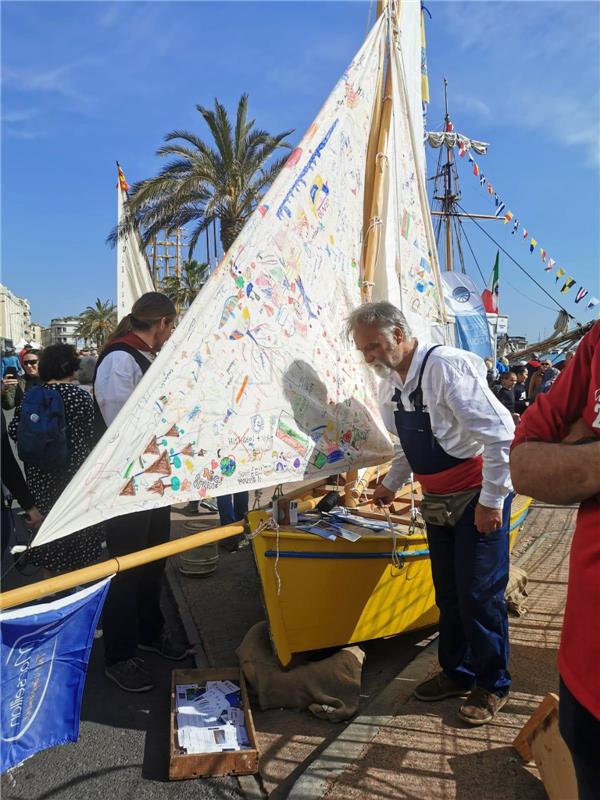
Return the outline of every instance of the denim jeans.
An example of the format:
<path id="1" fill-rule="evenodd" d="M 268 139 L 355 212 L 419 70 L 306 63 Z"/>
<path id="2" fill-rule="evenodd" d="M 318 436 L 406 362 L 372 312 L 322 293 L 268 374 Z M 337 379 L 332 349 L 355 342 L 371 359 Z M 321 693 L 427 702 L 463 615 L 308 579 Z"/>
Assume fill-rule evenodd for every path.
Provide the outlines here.
<path id="1" fill-rule="evenodd" d="M 478 494 L 470 503 L 460 520 L 454 527 L 427 525 L 427 529 L 436 602 L 440 612 L 439 635 L 439 660 L 443 671 L 459 685 L 469 688 L 474 684 L 501 696 L 507 694 L 511 683 L 508 667 L 509 652 L 507 607 L 504 595 L 509 573 L 509 539 L 508 535 L 512 495 L 508 496 L 503 506 L 503 525 L 497 532 L 480 534 L 474 526 L 474 512 L 479 498 Z"/>
<path id="2" fill-rule="evenodd" d="M 249 498 L 249 494 L 246 490 L 232 495 L 225 495 L 217 497 L 217 503 L 220 519 L 220 525 L 226 525 L 244 519 L 248 510 Z"/>

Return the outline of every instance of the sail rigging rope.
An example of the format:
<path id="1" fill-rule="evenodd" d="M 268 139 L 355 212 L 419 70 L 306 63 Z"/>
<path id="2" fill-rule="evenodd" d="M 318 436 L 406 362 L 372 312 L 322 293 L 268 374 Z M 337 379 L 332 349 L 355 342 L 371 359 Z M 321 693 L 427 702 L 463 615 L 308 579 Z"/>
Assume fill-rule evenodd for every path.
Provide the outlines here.
<path id="1" fill-rule="evenodd" d="M 544 294 L 548 296 L 557 307 L 562 310 L 572 319 L 578 324 L 582 324 L 571 314 L 524 268 L 520 265 L 518 261 L 475 219 L 456 201 L 456 206 L 462 211 L 464 215 L 474 223 L 505 255 L 533 282 L 538 286 Z"/>

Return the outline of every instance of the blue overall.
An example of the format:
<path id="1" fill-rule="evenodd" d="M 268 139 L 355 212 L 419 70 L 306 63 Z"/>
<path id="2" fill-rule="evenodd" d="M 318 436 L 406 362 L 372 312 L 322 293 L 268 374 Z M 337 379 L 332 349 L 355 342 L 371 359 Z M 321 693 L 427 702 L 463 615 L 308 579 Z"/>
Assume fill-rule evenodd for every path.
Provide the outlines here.
<path id="1" fill-rule="evenodd" d="M 474 523 L 475 508 L 480 497 L 477 493 L 455 526 L 442 526 L 427 524 L 427 529 L 436 602 L 440 612 L 439 635 L 439 661 L 444 672 L 459 685 L 469 688 L 474 684 L 499 695 L 507 694 L 511 681 L 508 666 L 509 649 L 507 608 L 504 596 L 509 570 L 509 553 L 508 536 L 511 495 L 504 502 L 502 526 L 497 532 L 482 534 L 478 532 Z M 407 411 L 402 407 L 400 390 L 396 389 L 392 401 L 398 404 L 395 414 L 395 424 L 404 453 L 413 472 L 424 475 L 442 472 L 467 460 L 453 457 L 444 451 L 432 432 L 430 417 L 423 404 L 422 377 L 429 357 L 436 345 L 426 353 L 420 370 L 417 387 L 408 397 L 415 411 Z"/>

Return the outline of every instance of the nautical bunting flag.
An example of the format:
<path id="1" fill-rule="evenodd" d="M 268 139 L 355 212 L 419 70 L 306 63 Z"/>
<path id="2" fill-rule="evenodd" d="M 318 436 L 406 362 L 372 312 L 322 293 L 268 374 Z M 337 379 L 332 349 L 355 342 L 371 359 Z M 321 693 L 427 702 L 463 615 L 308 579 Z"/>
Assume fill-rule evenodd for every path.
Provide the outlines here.
<path id="1" fill-rule="evenodd" d="M 471 163 L 475 163 L 474 160 L 474 159 L 470 152 L 468 152 L 468 161 Z"/>
<path id="2" fill-rule="evenodd" d="M 461 139 L 460 141 L 459 139 L 459 155 L 460 157 L 464 157 L 467 151 L 466 145 L 465 141 Z"/>
<path id="3" fill-rule="evenodd" d="M 497 253 L 493 270 L 491 274 L 488 286 L 482 293 L 482 298 L 485 310 L 488 313 L 492 313 L 497 314 L 499 307 L 499 249 Z"/>
<path id="4" fill-rule="evenodd" d="M 110 582 L 110 578 L 57 600 L 4 612 L 0 616 L 1 692 L 0 696 L 1 752 L 1 773 L 12 768 L 43 749 L 78 740 L 81 703 L 88 663 L 96 626 Z"/>
<path id="5" fill-rule="evenodd" d="M 469 160 L 473 165 L 473 174 L 478 177 L 481 187 L 485 186 L 487 181 L 487 190 L 489 195 L 494 197 L 495 213 L 496 218 L 504 217 L 503 221 L 506 225 L 513 220 L 512 235 L 521 227 L 523 240 L 528 240 L 529 232 L 514 216 L 512 211 L 506 210 L 506 204 L 494 190 L 492 184 L 484 175 L 480 175 L 478 165 L 469 152 Z M 555 265 L 555 260 L 549 257 L 545 248 L 540 247 L 540 256 L 545 272 L 552 272 Z M 580 303 L 590 292 L 582 285 L 576 293 L 575 302 Z M 571 287 L 576 283 L 576 279 L 568 277 L 560 290 L 564 294 L 568 293 Z M 529 249 L 531 255 L 538 243 L 532 236 L 529 240 Z M 558 268 L 555 277 L 556 283 L 566 274 L 564 269 Z M 586 307 L 589 311 L 600 302 L 597 298 L 592 298 Z M 465 144 L 461 139 L 458 144 L 461 150 L 460 155 L 464 155 Z M 485 299 L 491 292 L 489 287 L 481 296 Z"/>

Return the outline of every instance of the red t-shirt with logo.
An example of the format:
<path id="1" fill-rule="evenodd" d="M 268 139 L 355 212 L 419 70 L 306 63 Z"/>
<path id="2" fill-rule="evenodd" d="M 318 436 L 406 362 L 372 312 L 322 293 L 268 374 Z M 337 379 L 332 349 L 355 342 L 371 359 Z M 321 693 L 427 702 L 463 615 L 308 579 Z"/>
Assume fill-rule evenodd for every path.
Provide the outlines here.
<path id="1" fill-rule="evenodd" d="M 581 704 L 600 720 L 600 503 L 595 497 L 581 503 L 570 555 L 568 591 L 558 662 L 560 673 L 569 690 Z M 513 447 L 528 441 L 559 442 L 567 435 L 571 425 L 581 417 L 600 439 L 600 322 L 596 322 L 580 343 L 574 356 L 547 394 L 539 394 L 534 404 L 526 411 L 517 427 Z"/>

